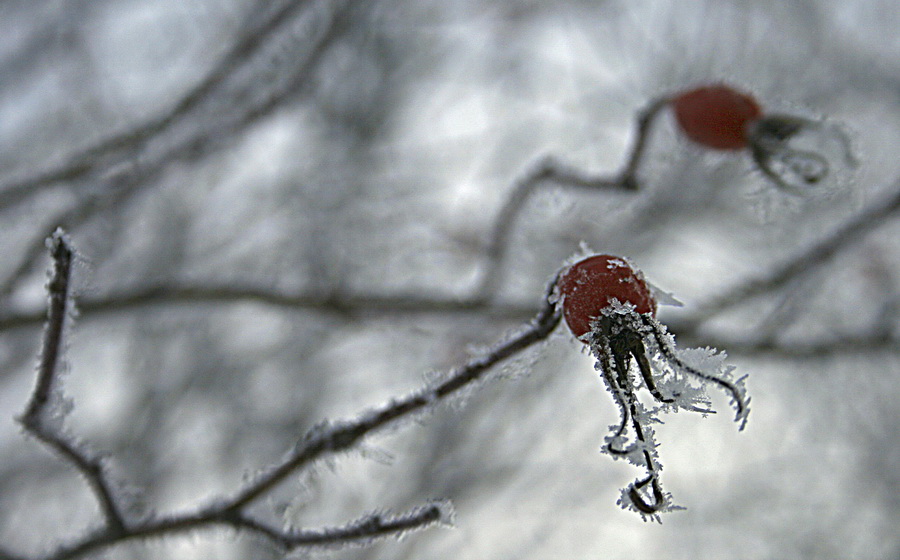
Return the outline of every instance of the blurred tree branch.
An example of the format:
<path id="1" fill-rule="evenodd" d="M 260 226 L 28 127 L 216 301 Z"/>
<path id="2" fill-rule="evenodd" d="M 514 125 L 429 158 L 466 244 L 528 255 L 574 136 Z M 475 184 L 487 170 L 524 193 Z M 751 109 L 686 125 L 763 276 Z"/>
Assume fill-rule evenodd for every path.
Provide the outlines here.
<path id="1" fill-rule="evenodd" d="M 103 314 L 123 312 L 149 305 L 188 305 L 252 301 L 287 309 L 315 311 L 349 318 L 376 315 L 399 315 L 443 313 L 478 313 L 498 319 L 517 321 L 525 320 L 530 311 L 529 306 L 506 302 L 492 302 L 484 298 L 481 290 L 472 298 L 438 297 L 413 293 L 386 294 L 308 293 L 287 293 L 251 286 L 240 287 L 232 285 L 214 286 L 211 282 L 195 285 L 182 284 L 143 286 L 98 298 L 83 298 L 79 303 L 79 312 L 85 317 Z M 745 280 L 714 299 L 698 306 L 691 314 L 669 322 L 670 331 L 694 344 L 719 346 L 746 353 L 801 357 L 816 352 L 842 353 L 851 352 L 856 348 L 891 348 L 894 340 L 891 334 L 882 332 L 848 334 L 845 339 L 855 343 L 810 343 L 803 352 L 794 344 L 782 345 L 776 341 L 760 341 L 754 342 L 734 340 L 725 343 L 698 332 L 702 325 L 719 314 L 759 295 L 776 291 L 798 276 L 811 273 L 867 234 L 879 228 L 900 210 L 900 190 L 896 193 L 862 211 L 805 250 L 800 252 L 764 277 Z M 0 331 L 38 325 L 43 321 L 43 311 L 36 310 L 29 312 L 8 312 L 0 315 Z M 493 267 L 502 261 L 501 252 L 489 256 Z"/>
<path id="2" fill-rule="evenodd" d="M 0 209 L 19 203 L 24 198 L 33 196 L 42 189 L 54 183 L 76 181 L 134 158 L 147 147 L 150 142 L 189 115 L 193 111 L 221 92 L 220 88 L 240 69 L 250 63 L 277 31 L 293 20 L 302 9 L 315 8 L 315 2 L 308 0 L 290 0 L 244 34 L 209 72 L 166 112 L 127 131 L 110 136 L 85 149 L 70 156 L 62 164 L 32 176 L 8 182 L 0 187 Z M 322 51 L 334 36 L 335 25 L 323 27 L 328 31 L 319 38 L 318 45 L 313 47 L 301 73 L 305 76 L 307 68 L 312 66 Z M 169 154 L 195 150 L 208 139 L 195 138 Z M 258 9 L 263 9 L 270 3 L 258 2 Z M 268 105 L 275 105 L 279 96 L 274 96 Z M 265 113 L 265 108 L 261 107 L 255 113 Z M 339 13 L 344 8 L 338 7 L 334 13 Z"/>
<path id="3" fill-rule="evenodd" d="M 511 192 L 495 220 L 486 251 L 487 266 L 478 291 L 480 299 L 492 300 L 500 286 L 510 238 L 515 221 L 528 199 L 539 186 L 546 183 L 554 183 L 562 186 L 601 191 L 619 191 L 634 194 L 640 190 L 638 172 L 646 150 L 653 123 L 656 117 L 669 101 L 666 96 L 653 101 L 638 113 L 635 139 L 622 170 L 613 176 L 597 176 L 563 164 L 550 157 L 543 158 L 520 179 L 515 182 Z"/>
<path id="4" fill-rule="evenodd" d="M 167 131 L 172 123 L 188 118 L 188 113 L 210 97 L 232 72 L 263 45 L 266 38 L 309 2 L 294 1 L 289 3 L 263 25 L 237 44 L 218 67 L 167 114 L 124 134 L 113 137 L 75 156 L 61 168 L 0 189 L 0 209 L 16 204 L 26 197 L 33 196 L 42 188 L 57 182 L 95 181 L 105 187 L 81 196 L 70 208 L 43 218 L 45 229 L 58 226 L 71 231 L 103 212 L 116 211 L 150 182 L 156 179 L 174 163 L 198 161 L 215 151 L 288 102 L 309 92 L 309 80 L 327 50 L 348 27 L 346 11 L 349 5 L 339 3 L 328 24 L 323 26 L 313 40 L 304 59 L 295 65 L 289 77 L 283 84 L 236 111 L 218 111 L 215 124 L 196 125 L 186 138 L 178 138 L 160 153 L 147 153 L 148 144 Z M 0 297 L 9 294 L 21 278 L 31 270 L 42 253 L 44 235 L 38 232 L 15 269 L 0 284 Z M 118 150 L 128 151 L 114 159 L 109 155 Z"/>
<path id="5" fill-rule="evenodd" d="M 764 277 L 747 279 L 716 297 L 699 305 L 689 318 L 678 322 L 672 326 L 683 332 L 693 332 L 704 322 L 724 311 L 734 307 L 762 294 L 777 291 L 795 278 L 808 274 L 825 265 L 839 253 L 861 239 L 865 235 L 882 226 L 900 210 L 900 181 L 896 181 L 891 189 L 892 193 L 884 199 L 859 212 L 844 224 L 779 266 L 775 267 Z"/>

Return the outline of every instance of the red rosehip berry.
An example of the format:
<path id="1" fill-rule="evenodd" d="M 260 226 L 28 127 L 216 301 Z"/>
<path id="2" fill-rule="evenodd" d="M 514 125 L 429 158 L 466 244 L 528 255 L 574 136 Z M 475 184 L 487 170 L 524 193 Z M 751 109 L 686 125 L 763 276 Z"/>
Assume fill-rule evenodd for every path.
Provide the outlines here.
<path id="1" fill-rule="evenodd" d="M 656 302 L 640 272 L 633 269 L 625 259 L 610 255 L 595 255 L 572 265 L 560 278 L 558 286 L 563 299 L 563 312 L 565 320 L 573 334 L 579 338 L 591 330 L 590 323 L 612 304 L 612 299 L 617 299 L 621 304 L 633 304 L 637 313 L 655 316 Z"/>
<path id="2" fill-rule="evenodd" d="M 739 150 L 748 147 L 748 125 L 761 117 L 762 111 L 756 100 L 748 94 L 739 92 L 726 85 L 716 84 L 701 87 L 681 93 L 671 100 L 677 122 L 683 133 L 692 141 L 706 147 L 721 150 Z"/>

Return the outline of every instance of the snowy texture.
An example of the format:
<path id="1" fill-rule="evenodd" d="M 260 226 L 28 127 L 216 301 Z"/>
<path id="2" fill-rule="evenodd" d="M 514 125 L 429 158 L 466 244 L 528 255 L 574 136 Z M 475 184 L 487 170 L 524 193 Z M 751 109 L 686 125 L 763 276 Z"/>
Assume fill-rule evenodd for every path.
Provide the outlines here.
<path id="1" fill-rule="evenodd" d="M 630 363 L 635 394 L 664 424 L 652 424 L 662 461 L 661 488 L 690 509 L 653 528 L 615 505 L 624 485 L 645 479 L 645 471 L 597 452 L 621 412 L 594 370 L 587 346 L 559 327 L 540 348 L 528 374 L 499 379 L 500 362 L 444 406 L 359 441 L 392 454 L 390 466 L 352 450 L 290 476 L 252 509 L 276 529 L 283 526 L 268 504 L 290 505 L 295 528 L 342 527 L 371 511 L 409 512 L 436 495 L 454 500 L 458 523 L 335 553 L 342 559 L 627 558 L 899 558 L 896 439 L 900 272 L 900 114 L 896 0 L 775 2 L 703 0 L 513 2 L 493 1 L 92 0 L 92 2 L 0 2 L 0 394 L 0 482 L 0 557 L 37 559 L 104 526 L 96 495 L 75 470 L 8 418 L 28 405 L 46 316 L 47 237 L 62 224 L 90 266 L 75 270 L 80 320 L 65 333 L 67 432 L 91 450 L 106 452 L 114 496 L 124 486 L 143 489 L 148 511 L 160 516 L 220 505 L 246 484 L 241 475 L 279 462 L 305 432 L 324 418 L 349 419 L 418 391 L 425 371 L 452 373 L 534 316 L 550 280 L 580 244 L 630 258 L 685 306 L 660 306 L 658 318 L 684 347 L 727 349 L 735 378 L 750 372 L 753 414 L 741 434 L 723 389 L 699 383 L 665 360 L 651 362 L 661 396 L 684 382 L 708 417 L 657 401 Z M 754 95 L 767 115 L 791 115 L 845 129 L 860 166 L 844 170 L 839 143 L 828 149 L 826 182 L 793 193 L 761 173 L 748 150 L 725 152 L 699 146 L 682 135 L 671 108 L 654 100 L 718 81 Z M 278 558 L 270 541 L 230 528 L 190 531 L 88 554 L 132 559 Z M 642 126 L 647 132 L 640 165 L 628 166 Z M 796 135 L 797 149 L 825 150 Z M 622 444 L 635 442 L 631 425 Z"/>
<path id="2" fill-rule="evenodd" d="M 610 427 L 610 434 L 605 439 L 604 452 L 616 458 L 625 459 L 634 466 L 646 469 L 647 477 L 627 487 L 619 504 L 660 522 L 658 514 L 673 509 L 670 496 L 661 489 L 660 474 L 662 470 L 653 424 L 662 423 L 661 413 L 682 409 L 707 415 L 714 413 L 706 389 L 710 386 L 727 391 L 731 399 L 742 431 L 750 409 L 743 378 L 733 379 L 733 367 L 725 364 L 725 355 L 708 348 L 683 350 L 676 348 L 673 336 L 650 315 L 637 313 L 634 306 L 614 300 L 591 325 L 591 331 L 582 337 L 596 359 L 595 369 L 599 371 L 620 412 L 620 423 Z M 641 387 L 651 394 L 656 404 L 648 410 L 635 392 Z"/>

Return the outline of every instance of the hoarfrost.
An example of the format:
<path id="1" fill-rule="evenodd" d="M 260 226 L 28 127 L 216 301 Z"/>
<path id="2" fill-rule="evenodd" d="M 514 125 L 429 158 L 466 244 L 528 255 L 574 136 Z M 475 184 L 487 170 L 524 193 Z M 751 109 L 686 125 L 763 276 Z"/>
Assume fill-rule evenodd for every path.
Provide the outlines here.
<path id="1" fill-rule="evenodd" d="M 450 501 L 445 499 L 434 499 L 403 513 L 397 514 L 387 510 L 377 510 L 342 526 L 303 531 L 297 542 L 305 547 L 311 546 L 331 550 L 339 550 L 351 547 L 368 547 L 378 540 L 387 538 L 402 539 L 410 533 L 435 525 L 451 527 L 455 525 L 455 511 Z"/>
<path id="2" fill-rule="evenodd" d="M 366 459 L 371 460 L 381 465 L 390 466 L 394 464 L 395 456 L 385 448 L 366 443 L 365 442 L 358 445 L 360 455 Z"/>
<path id="3" fill-rule="evenodd" d="M 663 290 L 654 284 L 644 279 L 645 284 L 648 286 L 655 301 L 660 305 L 665 305 L 677 307 L 683 307 L 684 303 L 677 299 L 673 293 Z"/>
<path id="4" fill-rule="evenodd" d="M 676 350 L 678 357 L 687 365 L 703 373 L 719 379 L 728 385 L 733 391 L 729 391 L 732 406 L 736 411 L 735 421 L 740 424 L 739 430 L 743 430 L 746 425 L 750 409 L 745 382 L 747 375 L 736 378 L 733 373 L 736 368 L 726 362 L 727 356 L 725 352 L 720 352 L 715 349 L 708 347 L 704 348 L 682 349 Z"/>
<path id="5" fill-rule="evenodd" d="M 602 315 L 607 317 L 615 315 L 629 316 L 635 314 L 636 305 L 629 302 L 621 302 L 616 298 L 614 297 L 609 299 L 609 304 L 601 310 Z"/>
<path id="6" fill-rule="evenodd" d="M 734 379 L 733 366 L 726 363 L 726 355 L 710 348 L 678 349 L 673 336 L 659 323 L 648 314 L 638 314 L 633 306 L 614 299 L 591 324 L 591 330 L 584 338 L 596 359 L 595 366 L 619 409 L 620 422 L 609 427 L 602 451 L 616 459 L 624 459 L 633 465 L 647 470 L 647 476 L 636 481 L 623 490 L 619 503 L 620 507 L 640 513 L 645 520 L 660 521 L 658 514 L 680 508 L 672 505 L 670 496 L 662 491 L 659 479 L 662 470 L 653 425 L 662 423 L 659 414 L 682 409 L 707 415 L 713 413 L 706 389 L 710 384 L 730 394 L 740 428 L 744 428 L 749 410 L 743 381 L 745 377 Z M 656 404 L 651 409 L 644 405 L 636 391 L 641 388 L 652 394 Z"/>
<path id="7" fill-rule="evenodd" d="M 635 512 L 639 514 L 645 522 L 654 522 L 662 524 L 662 520 L 659 514 L 674 511 L 685 510 L 686 508 L 682 506 L 675 505 L 672 500 L 672 495 L 664 491 L 661 493 L 663 498 L 661 507 L 652 513 L 648 513 L 636 505 L 633 500 L 631 494 L 634 491 L 640 491 L 635 488 L 636 484 L 632 483 L 621 490 L 620 498 L 617 500 L 617 504 L 624 510 Z"/>
<path id="8" fill-rule="evenodd" d="M 659 462 L 658 445 L 655 438 L 655 432 L 646 421 L 642 421 L 643 440 L 638 439 L 628 436 L 627 432 L 619 433 L 620 426 L 616 424 L 609 426 L 609 433 L 604 440 L 604 445 L 600 451 L 609 455 L 616 460 L 625 460 L 636 467 L 647 468 L 646 453 L 649 455 L 658 472 L 662 470 L 662 466 Z M 643 417 L 648 418 L 655 423 L 663 423 L 650 413 Z"/>

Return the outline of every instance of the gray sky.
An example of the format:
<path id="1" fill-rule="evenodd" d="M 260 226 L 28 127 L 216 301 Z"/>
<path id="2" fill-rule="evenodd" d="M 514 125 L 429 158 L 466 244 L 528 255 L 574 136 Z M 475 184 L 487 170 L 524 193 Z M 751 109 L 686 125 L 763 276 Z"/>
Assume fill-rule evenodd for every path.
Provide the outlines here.
<path id="1" fill-rule="evenodd" d="M 304 527 L 343 525 L 374 510 L 406 511 L 433 498 L 452 500 L 456 528 L 435 527 L 361 548 L 311 551 L 310 558 L 522 559 L 591 558 L 890 558 L 898 555 L 897 353 L 900 220 L 890 201 L 898 196 L 900 16 L 895 2 L 584 1 L 558 2 L 262 2 L 223 0 L 136 1 L 0 2 L 0 404 L 0 550 L 36 558 L 101 523 L 94 499 L 74 470 L 26 437 L 13 419 L 28 401 L 45 312 L 46 236 L 62 224 L 79 252 L 74 281 L 81 312 L 68 331 L 64 391 L 74 404 L 65 425 L 93 449 L 110 453 L 110 472 L 149 510 L 168 515 L 235 492 L 249 474 L 278 462 L 305 432 L 323 419 L 348 419 L 412 391 L 505 338 L 538 309 L 545 284 L 580 247 L 629 257 L 653 283 L 685 304 L 658 312 L 682 346 L 716 346 L 747 379 L 752 409 L 746 431 L 738 433 L 724 395 L 712 393 L 717 415 L 672 414 L 657 429 L 663 486 L 686 511 L 666 513 L 660 526 L 616 506 L 619 492 L 642 472 L 599 451 L 618 412 L 581 345 L 562 327 L 474 389 L 293 476 L 253 510 L 262 518 Z M 860 164 L 854 168 L 829 151 L 831 172 L 823 183 L 798 194 L 779 189 L 756 169 L 748 153 L 708 151 L 683 139 L 667 109 L 655 121 L 635 193 L 545 181 L 535 188 L 511 222 L 502 262 L 490 262 L 491 239 L 506 201 L 547 156 L 585 175 L 613 176 L 624 164 L 638 112 L 659 97 L 715 81 L 755 94 L 765 114 L 793 114 L 848 136 Z M 115 549 L 134 558 L 278 558 L 278 553 L 261 539 L 213 529 Z M 500 272 L 496 291 L 485 304 L 477 288 L 493 266 Z M 759 278 L 753 296 L 735 289 Z"/>

